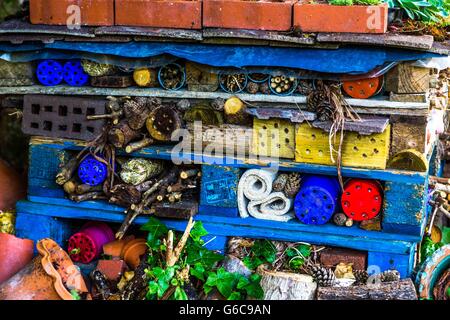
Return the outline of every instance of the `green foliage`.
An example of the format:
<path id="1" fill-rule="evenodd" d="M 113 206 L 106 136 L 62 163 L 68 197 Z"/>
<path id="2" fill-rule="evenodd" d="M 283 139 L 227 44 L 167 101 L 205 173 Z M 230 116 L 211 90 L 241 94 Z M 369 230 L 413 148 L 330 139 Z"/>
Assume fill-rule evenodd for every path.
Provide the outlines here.
<path id="1" fill-rule="evenodd" d="M 76 291 L 78 290 L 72 289 L 70 292 L 71 295 L 74 300 L 81 300 L 81 298 L 78 292 Z"/>
<path id="2" fill-rule="evenodd" d="M 342 6 L 349 6 L 353 5 L 353 0 L 330 0 L 329 3 L 329 4 L 333 5 Z"/>
<path id="3" fill-rule="evenodd" d="M 401 8 L 407 15 L 410 19 L 422 21 L 427 22 L 439 22 L 443 18 L 447 17 L 449 13 L 449 7 L 450 5 L 448 0 L 386 0 L 390 8 Z"/>
<path id="4" fill-rule="evenodd" d="M 291 270 L 295 271 L 299 271 L 302 266 L 304 265 L 305 261 L 311 254 L 311 248 L 309 245 L 303 244 L 296 245 L 298 246 L 288 248 L 285 253 L 286 255 L 289 259 L 288 266 Z"/>
<path id="5" fill-rule="evenodd" d="M 443 246 L 444 244 L 440 242 L 438 243 L 434 243 L 429 236 L 425 236 L 422 243 L 421 250 L 421 263 L 423 262 L 437 250 Z"/>
<path id="6" fill-rule="evenodd" d="M 256 269 L 259 265 L 264 264 L 272 264 L 275 260 L 277 251 L 271 241 L 265 240 L 256 240 L 253 245 L 251 249 L 250 255 L 243 259 L 244 264 L 250 269 Z"/>
<path id="7" fill-rule="evenodd" d="M 158 299 L 169 296 L 169 299 L 182 300 L 188 299 L 184 286 L 189 277 L 196 278 L 203 283 L 203 289 L 205 293 L 209 293 L 213 288 L 217 288 L 220 293 L 228 299 L 232 300 L 243 299 L 249 296 L 257 298 L 261 298 L 263 294 L 262 289 L 259 284 L 260 278 L 258 275 L 252 275 L 248 279 L 244 276 L 234 273 L 227 272 L 224 268 L 216 268 L 217 263 L 223 259 L 223 256 L 204 247 L 204 241 L 201 239 L 208 234 L 201 222 L 195 222 L 185 247 L 177 263 L 172 267 L 167 267 L 165 258 L 165 254 L 167 249 L 163 240 L 167 235 L 168 230 L 166 226 L 153 216 L 141 229 L 149 232 L 147 242 L 150 252 L 148 260 L 149 268 L 145 270 L 149 280 L 146 298 L 151 300 Z M 263 247 L 259 249 L 263 255 L 268 255 L 267 248 Z M 174 235 L 174 243 L 178 242 L 180 237 L 179 235 Z M 189 274 L 186 273 L 189 268 Z"/>
<path id="8" fill-rule="evenodd" d="M 374 5 L 378 5 L 382 3 L 382 0 L 355 0 L 354 3 L 356 5 L 365 5 L 369 6 Z"/>
<path id="9" fill-rule="evenodd" d="M 204 291 L 207 295 L 213 288 L 217 288 L 220 294 L 224 296 L 228 300 L 240 300 L 248 296 L 258 299 L 263 299 L 264 293 L 260 285 L 261 276 L 257 274 L 253 274 L 248 278 L 237 273 L 231 273 L 220 267 L 216 272 L 210 272 L 204 286 Z"/>

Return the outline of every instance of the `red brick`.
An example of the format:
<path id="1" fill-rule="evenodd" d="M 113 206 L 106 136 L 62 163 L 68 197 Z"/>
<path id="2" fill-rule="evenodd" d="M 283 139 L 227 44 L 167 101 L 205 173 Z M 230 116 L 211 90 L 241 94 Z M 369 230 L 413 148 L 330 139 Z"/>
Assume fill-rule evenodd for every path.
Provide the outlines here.
<path id="1" fill-rule="evenodd" d="M 126 271 L 127 267 L 124 261 L 122 260 L 99 260 L 96 269 L 103 273 L 108 280 L 115 281 L 119 281 L 122 274 Z"/>
<path id="2" fill-rule="evenodd" d="M 290 30 L 292 26 L 292 10 L 293 2 L 288 1 L 284 2 L 258 1 L 232 0 L 203 0 L 203 26 L 208 27 L 261 30 L 284 31 Z"/>
<path id="3" fill-rule="evenodd" d="M 168 28 L 195 29 L 201 29 L 202 10 L 201 1 L 196 0 L 190 1 L 169 1 L 147 0 L 115 0 L 115 21 L 116 25 L 157 27 Z"/>
<path id="4" fill-rule="evenodd" d="M 328 248 L 321 252 L 320 257 L 320 262 L 324 265 L 328 267 L 332 267 L 342 262 L 347 263 L 353 263 L 353 270 L 366 270 L 367 253 L 365 252 L 355 250 L 338 248 Z"/>
<path id="5" fill-rule="evenodd" d="M 388 4 L 384 3 L 376 6 L 361 6 L 357 5 L 347 6 L 336 6 L 325 4 L 309 4 L 295 3 L 294 8 L 293 19 L 295 28 L 299 28 L 302 32 L 326 32 L 349 33 L 385 33 L 387 29 Z M 379 18 L 379 23 L 371 25 L 374 21 L 373 17 Z"/>
<path id="6" fill-rule="evenodd" d="M 110 26 L 114 25 L 114 0 L 30 0 L 30 17 L 31 23 L 36 24 L 63 25 L 67 25 L 69 17 L 72 15 L 72 12 L 67 13 L 69 5 L 78 5 L 81 10 L 81 25 L 98 26 Z"/>

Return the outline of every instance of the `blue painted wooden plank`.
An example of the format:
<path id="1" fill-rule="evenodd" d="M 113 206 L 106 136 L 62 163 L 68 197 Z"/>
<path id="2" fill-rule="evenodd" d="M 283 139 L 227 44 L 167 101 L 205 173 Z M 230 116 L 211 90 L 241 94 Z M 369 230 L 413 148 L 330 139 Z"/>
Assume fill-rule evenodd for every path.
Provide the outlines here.
<path id="1" fill-rule="evenodd" d="M 199 207 L 199 211 L 198 215 L 218 216 L 229 217 L 238 217 L 239 215 L 239 211 L 237 207 L 233 208 L 229 208 L 212 206 L 200 205 Z"/>
<path id="2" fill-rule="evenodd" d="M 220 252 L 221 254 L 225 254 L 228 241 L 228 237 L 224 236 L 220 236 L 211 234 L 209 234 L 201 238 L 206 242 L 204 246 L 210 250 L 212 250 Z"/>
<path id="3" fill-rule="evenodd" d="M 385 182 L 384 205 L 382 225 L 383 230 L 396 233 L 410 233 L 420 235 L 423 219 L 425 219 L 426 213 L 425 209 L 427 193 L 426 192 L 428 183 L 420 184 L 416 184 L 392 182 Z"/>
<path id="4" fill-rule="evenodd" d="M 74 224 L 59 218 L 42 215 L 38 215 L 31 213 L 27 213 L 23 211 L 18 211 L 16 218 L 16 237 L 32 239 L 35 243 L 44 238 L 51 238 L 61 246 L 66 248 L 66 242 L 75 229 Z M 37 253 L 36 248 L 34 249 L 35 253 Z"/>
<path id="5" fill-rule="evenodd" d="M 406 254 L 415 243 L 406 241 L 378 239 L 372 238 L 368 235 L 364 237 L 359 236 L 326 234 L 306 232 L 295 232 L 289 229 L 274 229 L 271 227 L 258 227 L 252 224 L 244 225 L 241 223 L 231 223 L 234 218 L 222 217 L 208 217 L 210 221 L 200 216 L 197 218 L 204 223 L 205 227 L 211 234 L 223 236 L 238 236 L 254 238 L 265 238 L 286 241 L 304 241 L 320 245 L 341 246 L 361 250 L 373 250 L 401 254 Z M 40 215 L 54 216 L 62 218 L 96 220 L 121 223 L 124 218 L 124 214 L 103 211 L 84 209 L 43 204 L 32 203 L 27 201 L 20 201 L 17 205 L 18 212 L 22 212 Z M 162 219 L 171 228 L 182 231 L 185 227 L 187 222 L 183 220 Z M 136 224 L 144 224 L 148 219 L 148 217 L 142 216 L 136 219 Z M 221 218 L 229 221 L 224 223 L 217 222 L 211 222 L 214 218 Z"/>
<path id="6" fill-rule="evenodd" d="M 368 270 L 369 274 L 390 270 L 394 269 L 400 271 L 401 278 L 405 278 L 411 275 L 414 265 L 414 257 L 415 251 L 413 247 L 409 253 L 405 254 L 395 254 L 383 252 L 371 251 L 368 252 Z"/>
<path id="7" fill-rule="evenodd" d="M 233 168 L 225 166 L 220 166 L 202 165 L 202 175 L 200 201 L 200 205 L 203 205 L 213 207 L 237 208 L 237 189 L 241 173 L 240 168 Z"/>
<path id="8" fill-rule="evenodd" d="M 361 229 L 356 225 L 350 228 L 346 227 L 340 227 L 330 223 L 323 225 L 306 225 L 295 219 L 288 222 L 280 222 L 257 219 L 251 217 L 247 218 L 211 215 L 208 211 L 202 211 L 202 207 L 199 207 L 199 213 L 195 216 L 200 220 L 220 224 L 233 224 L 252 227 L 263 228 L 270 228 L 284 230 L 294 232 L 304 232 L 317 233 L 323 236 L 328 234 L 366 238 L 385 240 L 398 240 L 410 242 L 421 242 L 421 237 L 416 235 L 400 234 L 394 234 L 385 232 L 373 231 L 368 231 Z M 78 203 L 65 199 L 57 199 L 38 197 L 29 197 L 31 202 L 67 207 L 74 207 L 75 212 L 79 212 L 85 209 L 90 209 L 91 218 L 96 220 L 97 216 L 102 216 L 109 212 L 112 213 L 118 213 L 123 217 L 124 208 L 109 204 L 103 201 L 89 201 Z"/>
<path id="9" fill-rule="evenodd" d="M 158 146 L 147 147 L 131 155 L 134 156 L 170 160 L 177 159 L 188 163 L 193 161 L 198 164 L 223 165 L 236 168 L 248 168 L 275 167 L 285 171 L 294 171 L 312 174 L 337 175 L 337 168 L 333 166 L 299 163 L 284 159 L 280 160 L 266 157 L 260 157 L 253 155 L 246 158 L 239 157 L 231 158 L 232 157 L 225 158 L 221 156 L 217 156 L 198 154 L 192 152 L 180 153 L 172 152 L 173 146 Z M 427 173 L 414 172 L 401 170 L 380 170 L 343 167 L 342 174 L 347 177 L 370 179 L 376 179 L 386 181 L 393 181 L 407 183 L 424 183 L 427 177 Z M 34 138 L 31 143 L 39 146 L 53 149 L 76 150 L 80 150 L 83 146 L 82 142 L 77 142 L 70 140 L 53 140 L 42 138 Z"/>

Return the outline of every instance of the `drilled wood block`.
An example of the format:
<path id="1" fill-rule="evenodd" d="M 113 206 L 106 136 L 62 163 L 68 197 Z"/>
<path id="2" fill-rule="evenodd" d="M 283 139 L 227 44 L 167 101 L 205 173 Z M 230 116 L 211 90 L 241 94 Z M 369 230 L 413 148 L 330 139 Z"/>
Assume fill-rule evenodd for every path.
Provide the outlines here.
<path id="1" fill-rule="evenodd" d="M 64 96 L 26 95 L 24 99 L 24 103 L 22 129 L 25 134 L 36 135 L 60 138 L 67 138 L 83 140 L 90 140 L 96 137 L 100 134 L 105 122 L 104 120 L 87 121 L 86 116 L 90 115 L 103 114 L 106 112 L 105 107 L 106 100 L 101 99 Z"/>
<path id="2" fill-rule="evenodd" d="M 366 252 L 348 249 L 338 248 L 328 248 L 320 253 L 320 263 L 328 267 L 333 267 L 342 262 L 345 263 L 353 263 L 353 270 L 365 270 L 367 261 L 367 254 Z"/>
<path id="3" fill-rule="evenodd" d="M 132 86 L 134 84 L 133 80 L 131 76 L 100 76 L 98 77 L 91 77 L 90 80 L 91 86 L 95 87 L 118 88 L 124 88 Z"/>
<path id="4" fill-rule="evenodd" d="M 194 216 L 198 213 L 198 202 L 194 200 L 184 200 L 174 203 L 161 202 L 157 202 L 152 205 L 152 211 L 154 211 L 154 215 L 158 217 L 164 218 L 187 219 Z"/>
<path id="5" fill-rule="evenodd" d="M 392 69 L 386 74 L 385 79 L 385 90 L 389 92 L 400 93 L 425 93 L 430 87 L 430 69 L 412 66 L 412 64 L 407 62 L 399 64 Z"/>
<path id="6" fill-rule="evenodd" d="M 345 132 L 342 149 L 342 162 L 343 166 L 385 169 L 387 160 L 389 155 L 390 137 L 390 125 L 388 125 L 384 132 L 368 135 L 364 135 L 353 132 Z M 298 162 L 331 165 L 335 165 L 332 161 L 330 156 L 329 137 L 328 132 L 318 129 L 310 127 L 306 122 L 305 124 L 298 125 L 296 130 L 295 161 Z M 334 149 L 338 150 L 340 137 L 339 134 L 333 142 Z M 334 157 L 336 160 L 336 153 Z"/>
<path id="7" fill-rule="evenodd" d="M 295 125 L 288 120 L 278 119 L 261 120 L 254 117 L 253 124 L 253 144 L 252 153 L 256 155 L 285 158 L 295 158 Z"/>

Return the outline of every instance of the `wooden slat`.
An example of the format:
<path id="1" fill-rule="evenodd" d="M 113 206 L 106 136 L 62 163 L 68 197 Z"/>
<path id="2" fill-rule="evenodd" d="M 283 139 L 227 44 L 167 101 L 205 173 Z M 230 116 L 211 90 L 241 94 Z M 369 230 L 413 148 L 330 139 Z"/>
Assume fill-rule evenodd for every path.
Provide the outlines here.
<path id="1" fill-rule="evenodd" d="M 19 94 L 79 95 L 104 96 L 157 96 L 161 98 L 196 99 L 209 99 L 222 98 L 227 99 L 232 95 L 224 92 L 200 92 L 181 90 L 175 91 L 171 91 L 155 88 L 111 88 L 73 87 L 63 85 L 51 87 L 41 86 L 35 86 L 9 87 L 0 87 L 0 95 Z M 430 103 L 406 102 L 397 102 L 378 97 L 370 99 L 345 99 L 349 104 L 353 106 L 358 113 L 362 113 L 384 115 L 389 115 L 393 114 L 415 116 L 427 116 Z M 240 93 L 234 95 L 242 100 L 249 102 L 257 102 L 261 104 L 273 104 L 279 108 L 291 108 L 298 109 L 298 105 L 306 105 L 306 97 L 301 95 L 285 96 Z"/>
<path id="2" fill-rule="evenodd" d="M 26 21 L 18 20 L 8 20 L 0 23 L 0 34 L 18 34 L 22 33 L 31 34 L 42 34 L 61 35 L 76 36 L 80 37 L 91 38 L 95 37 L 94 28 L 90 27 L 83 27 L 83 26 L 78 29 L 70 29 L 66 26 L 46 25 L 38 25 L 32 24 Z"/>
<path id="3" fill-rule="evenodd" d="M 157 38 L 177 39 L 194 40 L 198 41 L 203 39 L 201 31 L 192 30 L 176 29 L 160 28 L 142 27 L 120 26 L 113 26 L 111 27 L 99 27 L 95 29 L 95 35 L 107 35 L 111 36 L 116 35 L 135 36 Z"/>
<path id="4" fill-rule="evenodd" d="M 394 34 L 390 33 L 382 34 L 365 34 L 343 33 L 319 33 L 316 38 L 318 42 L 328 42 L 349 43 L 371 45 L 375 45 L 416 49 L 431 49 L 434 42 L 433 36 L 428 35 L 418 36 Z"/>

